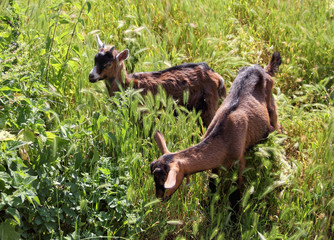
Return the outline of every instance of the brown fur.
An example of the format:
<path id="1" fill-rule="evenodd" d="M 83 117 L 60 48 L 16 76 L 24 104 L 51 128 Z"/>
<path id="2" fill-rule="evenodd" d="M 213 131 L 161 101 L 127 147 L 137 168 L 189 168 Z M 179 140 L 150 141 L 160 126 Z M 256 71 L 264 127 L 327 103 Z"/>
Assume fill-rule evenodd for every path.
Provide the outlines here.
<path id="1" fill-rule="evenodd" d="M 213 118 L 218 107 L 218 100 L 226 95 L 226 91 L 223 79 L 220 75 L 214 72 L 206 63 L 190 64 L 185 64 L 173 67 L 162 71 L 152 72 L 145 72 L 128 74 L 123 61 L 128 57 L 118 55 L 127 54 L 127 49 L 120 53 L 112 47 L 103 45 L 96 57 L 105 58 L 103 70 L 96 61 L 95 66 L 99 72 L 99 79 L 94 79 L 91 73 L 89 77 L 91 82 L 95 82 L 99 80 L 105 80 L 106 85 L 109 95 L 112 96 L 114 92 L 119 90 L 117 83 L 121 84 L 123 88 L 127 88 L 132 84 L 135 89 L 143 89 L 142 94 L 146 94 L 150 91 L 155 95 L 158 91 L 158 86 L 161 85 L 165 90 L 167 94 L 177 100 L 179 105 L 183 105 L 183 97 L 185 91 L 189 91 L 189 98 L 186 107 L 191 109 L 194 108 L 198 111 L 202 111 L 201 116 L 205 125 L 208 126 Z M 118 61 L 118 56 L 123 60 Z M 125 77 L 123 82 L 122 73 Z M 109 58 L 107 57 L 109 53 Z"/>
<path id="2" fill-rule="evenodd" d="M 163 199 L 165 189 L 167 189 L 166 197 L 167 199 L 175 192 L 182 182 L 183 178 L 197 172 L 213 169 L 223 166 L 227 169 L 231 168 L 235 161 L 239 160 L 239 174 L 238 185 L 242 186 L 242 176 L 245 166 L 245 160 L 244 155 L 246 150 L 267 136 L 271 131 L 280 129 L 277 117 L 276 107 L 272 95 L 273 79 L 271 78 L 278 69 L 281 59 L 279 53 L 274 53 L 273 57 L 269 64 L 265 70 L 257 65 L 242 68 L 232 85 L 228 95 L 220 107 L 217 111 L 202 140 L 199 144 L 179 152 L 173 153 L 169 152 L 162 134 L 157 131 L 155 138 L 158 145 L 163 154 L 159 159 L 151 163 L 151 171 L 154 176 L 156 184 L 156 196 Z M 275 69 L 275 71 L 268 71 L 268 69 Z"/>

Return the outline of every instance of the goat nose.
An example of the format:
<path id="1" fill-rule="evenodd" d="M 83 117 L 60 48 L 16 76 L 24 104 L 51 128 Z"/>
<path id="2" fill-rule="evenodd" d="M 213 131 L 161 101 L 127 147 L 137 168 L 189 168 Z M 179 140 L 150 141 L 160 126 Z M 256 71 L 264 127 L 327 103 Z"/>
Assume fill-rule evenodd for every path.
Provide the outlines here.
<path id="1" fill-rule="evenodd" d="M 94 74 L 89 74 L 89 81 L 92 82 L 96 82 L 96 80 Z"/>

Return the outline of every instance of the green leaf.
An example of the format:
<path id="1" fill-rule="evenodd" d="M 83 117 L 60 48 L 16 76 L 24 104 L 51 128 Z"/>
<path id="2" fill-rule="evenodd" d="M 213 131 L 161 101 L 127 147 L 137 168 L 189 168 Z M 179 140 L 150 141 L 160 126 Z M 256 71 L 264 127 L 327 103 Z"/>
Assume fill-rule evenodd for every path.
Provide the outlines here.
<path id="1" fill-rule="evenodd" d="M 6 213 L 10 214 L 15 219 L 18 224 L 19 226 L 20 224 L 20 215 L 18 210 L 14 208 L 10 207 L 6 210 Z"/>
<path id="2" fill-rule="evenodd" d="M 0 91 L 4 92 L 5 91 L 20 92 L 21 90 L 17 88 L 13 87 L 5 86 L 1 88 L 0 87 Z"/>
<path id="3" fill-rule="evenodd" d="M 62 17 L 59 21 L 60 24 L 66 24 L 71 23 L 71 21 L 67 19 Z"/>
<path id="4" fill-rule="evenodd" d="M 210 240 L 214 238 L 218 233 L 219 232 L 219 228 L 217 226 L 212 232 L 211 237 L 210 235 Z"/>
<path id="5" fill-rule="evenodd" d="M 20 234 L 19 233 L 15 231 L 15 225 L 17 225 L 13 223 L 12 220 L 8 219 L 6 221 L 1 223 L 0 226 L 0 239 L 3 240 L 16 240 L 20 238 Z"/>
<path id="6" fill-rule="evenodd" d="M 91 163 L 94 164 L 99 160 L 99 152 L 97 148 L 95 147 L 94 149 L 93 158 Z"/>
<path id="7" fill-rule="evenodd" d="M 30 141 L 33 142 L 35 138 L 35 134 L 30 130 L 26 128 L 25 128 L 23 133 L 24 137 L 25 142 L 26 141 Z"/>
<path id="8" fill-rule="evenodd" d="M 0 172 L 0 178 L 3 182 L 4 181 L 5 184 L 10 184 L 12 179 L 10 175 L 8 173 L 4 172 Z"/>
<path id="9" fill-rule="evenodd" d="M 56 137 L 58 136 L 53 133 L 48 131 L 46 131 L 45 134 L 47 138 L 48 141 L 53 141 L 55 137 Z"/>
<path id="10" fill-rule="evenodd" d="M 31 101 L 31 99 L 27 98 L 23 99 L 23 101 L 24 101 L 30 105 L 30 106 L 34 106 L 34 105 Z"/>
<path id="11" fill-rule="evenodd" d="M 12 195 L 8 195 L 5 193 L 1 193 L 1 202 L 0 209 L 3 207 L 1 206 L 3 204 L 3 205 L 7 204 L 11 206 L 13 203 L 13 197 Z"/>
<path id="12" fill-rule="evenodd" d="M 38 197 L 36 196 L 32 197 L 28 195 L 26 195 L 27 200 L 34 206 L 35 206 L 34 202 L 32 201 L 35 200 L 38 204 L 39 206 L 40 204 L 40 202 Z"/>
<path id="13" fill-rule="evenodd" d="M 18 141 L 13 141 L 14 145 L 13 143 L 8 149 L 10 151 L 12 151 L 21 147 L 22 146 L 27 145 L 25 144 L 29 144 L 32 142 Z"/>
<path id="14" fill-rule="evenodd" d="M 91 4 L 88 0 L 86 3 L 88 8 L 87 13 L 89 13 L 91 9 Z"/>

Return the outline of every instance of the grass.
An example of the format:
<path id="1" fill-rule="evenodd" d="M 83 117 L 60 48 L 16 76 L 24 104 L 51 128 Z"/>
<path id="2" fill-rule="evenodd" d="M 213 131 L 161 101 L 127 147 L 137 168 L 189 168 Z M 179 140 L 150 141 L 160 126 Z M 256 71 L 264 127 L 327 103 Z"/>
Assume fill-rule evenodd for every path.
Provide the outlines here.
<path id="1" fill-rule="evenodd" d="M 334 234 L 333 153 L 333 59 L 334 5 L 329 1 L 216 1 L 130 1 L 88 1 L 76 0 L 62 1 L 42 0 L 20 1 L 5 0 L 0 3 L 0 69 L 1 73 L 0 90 L 0 239 L 11 239 L 161 239 L 329 239 Z M 142 97 L 137 90 L 127 89 L 108 99 L 104 83 L 88 83 L 88 74 L 92 67 L 97 48 L 95 37 L 96 32 L 106 44 L 113 44 L 119 50 L 130 49 L 130 57 L 125 64 L 129 72 L 152 71 L 187 62 L 206 61 L 210 67 L 223 76 L 229 88 L 240 67 L 256 63 L 265 66 L 274 51 L 279 51 L 284 60 L 276 79 L 275 97 L 284 134 L 274 133 L 247 152 L 247 167 L 244 173 L 245 184 L 241 212 L 236 224 L 231 223 L 227 196 L 233 191 L 238 169 L 231 171 L 222 170 L 218 194 L 211 197 L 207 187 L 209 174 L 205 172 L 193 175 L 189 184 L 183 184 L 168 203 L 155 200 L 153 179 L 150 174 L 149 163 L 161 155 L 152 137 L 157 129 L 164 133 L 169 150 L 177 151 L 198 143 L 205 132 L 198 114 L 178 106 L 161 91 L 159 95 Z"/>

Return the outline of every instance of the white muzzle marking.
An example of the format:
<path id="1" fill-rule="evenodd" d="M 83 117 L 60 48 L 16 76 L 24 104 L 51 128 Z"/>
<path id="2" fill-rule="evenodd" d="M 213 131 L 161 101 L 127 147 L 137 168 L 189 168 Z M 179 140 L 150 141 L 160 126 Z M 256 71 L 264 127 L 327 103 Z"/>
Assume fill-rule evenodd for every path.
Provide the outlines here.
<path id="1" fill-rule="evenodd" d="M 90 71 L 89 75 L 89 79 L 92 80 L 96 81 L 100 79 L 100 75 L 96 72 L 96 67 L 95 65 L 91 71 Z"/>

